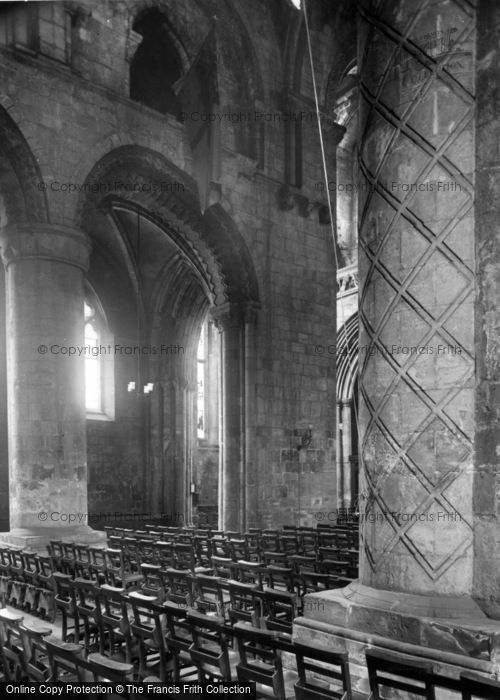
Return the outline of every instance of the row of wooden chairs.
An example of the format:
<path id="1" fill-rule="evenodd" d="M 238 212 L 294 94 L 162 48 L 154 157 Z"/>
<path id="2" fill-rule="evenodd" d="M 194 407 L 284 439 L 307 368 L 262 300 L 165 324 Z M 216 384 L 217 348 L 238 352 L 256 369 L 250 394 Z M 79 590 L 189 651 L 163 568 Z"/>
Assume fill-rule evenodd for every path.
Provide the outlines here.
<path id="1" fill-rule="evenodd" d="M 344 698 L 348 700 L 366 700 L 366 694 L 353 691 L 350 675 L 348 654 L 317 645 L 313 647 L 285 639 L 276 633 L 239 622 L 230 627 L 222 618 L 202 614 L 195 610 L 184 610 L 171 603 L 160 605 L 149 597 L 133 592 L 129 597 L 132 601 L 134 614 L 130 625 L 140 642 L 138 673 L 132 663 L 116 661 L 99 653 L 86 654 L 84 647 L 57 639 L 49 629 L 24 621 L 22 614 L 0 609 L 0 637 L 3 680 L 9 682 L 36 681 L 108 681 L 122 683 L 140 680 L 160 683 L 171 679 L 187 681 L 238 680 L 242 682 L 257 682 L 257 694 L 284 700 L 294 697 L 298 700 L 323 700 Z M 438 688 L 453 691 L 464 700 L 475 698 L 497 700 L 500 696 L 500 682 L 464 671 L 457 679 L 435 673 L 432 664 L 409 656 L 377 649 L 366 649 L 366 654 L 371 700 L 379 700 L 395 690 L 403 697 L 435 700 Z M 282 652 L 295 656 L 296 671 L 283 669 Z M 237 654 L 230 642 L 231 638 L 236 640 Z"/>
<path id="2" fill-rule="evenodd" d="M 259 532 L 216 532 L 194 531 L 184 528 L 164 528 L 164 530 L 143 530 L 139 531 L 107 528 L 108 545 L 113 548 L 124 548 L 134 555 L 140 556 L 142 550 L 148 553 L 153 543 L 159 541 L 171 544 L 186 545 L 191 544 L 199 558 L 208 558 L 212 555 L 221 556 L 228 556 L 246 559 L 259 559 L 263 552 L 273 552 L 291 555 L 313 555 L 322 547 L 327 547 L 355 552 L 358 548 L 358 530 L 350 528 L 327 528 L 321 529 L 303 528 L 299 531 L 264 530 Z"/>
<path id="3" fill-rule="evenodd" d="M 46 557 L 30 559 L 40 567 L 38 584 L 41 588 L 33 587 L 28 581 L 36 581 L 36 568 L 29 568 L 29 579 L 23 582 L 24 572 L 21 564 L 18 568 L 14 578 L 5 578 L 7 594 L 5 601 L 20 609 L 35 613 L 42 609 L 43 616 L 52 619 L 57 611 L 62 615 L 64 631 L 66 630 L 68 612 L 73 609 L 71 582 L 74 578 L 93 581 L 98 584 L 106 583 L 114 588 L 148 588 L 165 597 L 167 592 L 182 592 L 182 602 L 188 604 L 192 583 L 195 577 L 199 586 L 202 579 L 207 587 L 219 588 L 222 595 L 229 597 L 228 580 L 262 590 L 266 587 L 280 593 L 287 594 L 294 603 L 289 606 L 301 614 L 304 596 L 309 593 L 345 585 L 351 580 L 315 571 L 315 563 L 299 558 L 294 561 L 294 568 L 287 568 L 275 563 L 272 558 L 263 565 L 257 562 L 234 561 L 227 558 L 213 558 L 212 568 L 185 568 L 163 567 L 153 564 L 143 564 L 135 568 L 127 565 L 126 558 L 121 550 L 95 550 L 92 561 L 66 560 L 67 569 L 61 557 L 55 557 L 53 544 L 48 568 Z M 28 595 L 31 589 L 38 593 L 39 597 Z M 13 555 L 16 560 L 22 554 L 14 550 Z M 50 567 L 51 563 L 63 570 L 55 571 Z"/>
<path id="4" fill-rule="evenodd" d="M 200 573 L 212 571 L 224 577 L 235 577 L 229 570 L 234 568 L 238 563 L 245 562 L 267 569 L 279 569 L 284 577 L 288 571 L 289 581 L 295 576 L 299 587 L 298 576 L 303 574 L 316 579 L 320 588 L 345 586 L 358 577 L 358 550 L 340 550 L 330 547 L 320 547 L 318 551 L 309 555 L 291 554 L 271 550 L 260 552 L 258 556 L 248 552 L 247 547 L 239 547 L 238 541 L 231 541 L 230 547 L 220 550 L 202 551 L 193 544 L 162 542 L 164 541 L 149 542 L 143 549 L 141 541 L 134 540 L 131 546 L 125 537 L 113 552 L 119 551 L 129 571 L 129 575 L 137 574 L 142 564 L 157 565 L 164 569 L 170 568 L 185 569 Z"/>

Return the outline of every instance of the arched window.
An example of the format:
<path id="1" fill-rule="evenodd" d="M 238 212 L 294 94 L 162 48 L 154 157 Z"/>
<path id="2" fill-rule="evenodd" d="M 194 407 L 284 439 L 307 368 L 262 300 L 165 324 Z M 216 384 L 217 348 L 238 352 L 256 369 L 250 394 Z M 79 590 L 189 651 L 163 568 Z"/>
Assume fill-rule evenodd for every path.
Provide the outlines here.
<path id="1" fill-rule="evenodd" d="M 201 331 L 197 352 L 197 435 L 198 439 L 206 439 L 205 413 L 205 400 L 206 370 L 206 348 L 207 324 L 204 324 Z"/>
<path id="2" fill-rule="evenodd" d="M 85 402 L 87 418 L 95 420 L 114 420 L 114 346 L 113 339 L 108 329 L 103 314 L 100 310 L 97 302 L 86 300 L 84 304 L 84 316 L 85 324 L 84 328 L 85 384 Z"/>
<path id="3" fill-rule="evenodd" d="M 197 432 L 198 439 L 212 445 L 218 444 L 219 436 L 219 398 L 220 376 L 220 335 L 212 320 L 208 319 L 202 325 L 197 352 L 197 397 L 196 410 Z"/>
<path id="4" fill-rule="evenodd" d="M 163 14 L 158 9 L 151 9 L 136 20 L 133 27 L 134 31 L 141 35 L 143 39 L 132 60 L 130 70 L 130 97 L 162 113 L 180 114 L 180 107 L 173 86 L 182 77 L 182 65 L 175 48 Z"/>
<path id="5" fill-rule="evenodd" d="M 84 307 L 85 321 L 85 347 L 89 350 L 85 355 L 85 384 L 86 410 L 89 412 L 99 413 L 102 409 L 102 383 L 101 358 L 99 352 L 101 344 L 101 338 L 96 320 L 94 308 L 85 301 Z"/>

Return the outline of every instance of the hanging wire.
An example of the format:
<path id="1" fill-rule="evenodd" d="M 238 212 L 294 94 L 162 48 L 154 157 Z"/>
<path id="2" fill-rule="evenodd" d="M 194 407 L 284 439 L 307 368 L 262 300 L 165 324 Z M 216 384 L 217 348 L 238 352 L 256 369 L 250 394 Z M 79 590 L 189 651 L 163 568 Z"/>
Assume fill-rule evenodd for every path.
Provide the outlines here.
<path id="1" fill-rule="evenodd" d="M 306 0 L 302 0 L 302 9 L 306 33 L 311 74 L 318 128 L 323 172 L 332 239 L 335 259 L 336 270 L 340 269 L 337 251 L 337 247 L 336 234 L 334 226 L 334 220 L 330 191 L 328 186 L 329 182 L 327 165 L 318 95 L 309 25 L 307 14 Z M 348 361 L 350 367 L 354 362 L 355 358 L 351 351 L 352 347 L 347 338 L 347 329 L 345 325 L 346 318 L 342 296 L 339 297 L 341 313 L 342 327 L 346 336 L 346 345 Z M 358 445 L 360 445 L 359 437 L 360 431 L 357 402 L 353 397 L 353 407 L 356 427 L 358 435 Z M 361 448 L 358 452 L 360 467 L 362 466 L 362 459 Z"/>

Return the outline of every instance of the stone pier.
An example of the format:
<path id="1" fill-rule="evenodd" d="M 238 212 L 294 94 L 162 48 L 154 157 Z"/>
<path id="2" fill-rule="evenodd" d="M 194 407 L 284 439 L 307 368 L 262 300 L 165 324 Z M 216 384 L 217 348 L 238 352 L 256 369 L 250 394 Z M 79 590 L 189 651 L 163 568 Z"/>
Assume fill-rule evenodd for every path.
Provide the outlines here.
<path id="1" fill-rule="evenodd" d="M 93 531 L 87 524 L 87 477 L 84 384 L 84 355 L 69 350 L 83 346 L 84 330 L 83 302 L 84 298 L 83 278 L 88 264 L 90 245 L 86 235 L 75 229 L 55 224 L 20 224 L 1 230 L 1 252 L 6 271 L 7 315 L 7 364 L 8 384 L 10 532 L 0 535 L 3 542 L 39 550 L 51 539 L 69 538 L 84 542 L 96 542 L 102 540 L 103 533 Z"/>
<path id="2" fill-rule="evenodd" d="M 474 194 L 475 144 L 476 11 L 472 4 L 434 0 L 428 3 L 391 2 L 381 4 L 365 0 L 359 3 L 360 131 L 359 163 L 361 180 L 359 207 L 360 345 L 371 349 L 360 357 L 360 579 L 347 588 L 311 596 L 305 605 L 306 617 L 296 625 L 296 638 L 312 639 L 316 633 L 349 652 L 362 679 L 366 645 L 406 651 L 435 661 L 437 670 L 456 676 L 464 667 L 494 674 L 500 655 L 500 622 L 489 619 L 473 597 L 477 546 L 474 535 L 478 483 L 475 456 L 478 446 L 475 417 L 477 343 L 474 329 L 480 325 L 475 304 L 475 211 Z"/>

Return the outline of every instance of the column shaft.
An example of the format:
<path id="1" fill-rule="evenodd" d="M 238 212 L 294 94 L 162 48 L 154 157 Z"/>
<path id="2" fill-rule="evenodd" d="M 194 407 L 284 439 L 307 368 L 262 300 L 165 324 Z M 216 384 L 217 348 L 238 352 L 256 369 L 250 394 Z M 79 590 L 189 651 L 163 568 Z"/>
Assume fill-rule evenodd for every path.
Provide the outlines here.
<path id="1" fill-rule="evenodd" d="M 367 0 L 360 3 L 360 168 L 366 183 L 360 190 L 360 346 L 372 346 L 360 361 L 360 405 L 362 472 L 361 495 L 365 497 L 361 553 L 361 583 L 375 588 L 436 595 L 470 595 L 473 568 L 472 495 L 472 449 L 474 434 L 474 251 L 473 185 L 474 67 L 475 13 L 471 6 L 456 2 L 409 3 L 403 0 L 381 4 Z"/>
<path id="2" fill-rule="evenodd" d="M 83 346 L 84 330 L 83 302 L 84 298 L 83 278 L 88 262 L 90 246 L 86 235 L 79 231 L 56 225 L 26 225 L 13 226 L 1 232 L 2 256 L 6 268 L 10 502 L 11 532 L 37 534 L 53 529 L 87 524 L 87 481 L 84 373 L 84 356 L 77 351 Z"/>

